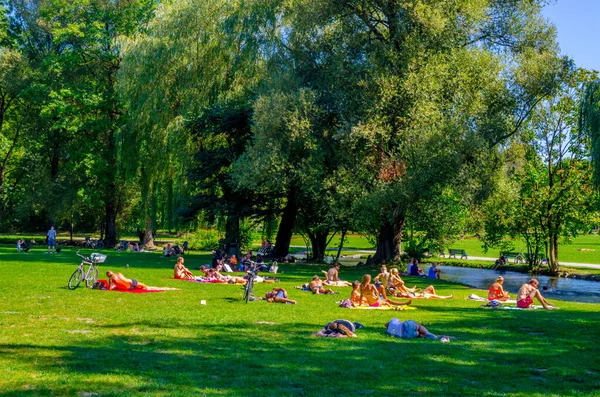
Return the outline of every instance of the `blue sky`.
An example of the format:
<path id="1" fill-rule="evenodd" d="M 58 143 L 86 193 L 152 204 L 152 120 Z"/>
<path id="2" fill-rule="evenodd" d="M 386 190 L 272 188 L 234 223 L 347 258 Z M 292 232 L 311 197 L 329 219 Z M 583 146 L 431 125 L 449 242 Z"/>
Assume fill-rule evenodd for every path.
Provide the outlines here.
<path id="1" fill-rule="evenodd" d="M 543 11 L 544 16 L 547 18 L 556 26 L 561 53 L 568 56 L 574 60 L 577 66 L 600 71 L 600 0 L 553 0 L 550 4 L 545 7 Z"/>

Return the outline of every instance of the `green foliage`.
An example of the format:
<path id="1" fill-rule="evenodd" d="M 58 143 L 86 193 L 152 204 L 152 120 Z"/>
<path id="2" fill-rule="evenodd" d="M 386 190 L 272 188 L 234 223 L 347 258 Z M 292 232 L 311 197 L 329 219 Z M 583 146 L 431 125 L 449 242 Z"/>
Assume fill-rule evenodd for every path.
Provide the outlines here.
<path id="1" fill-rule="evenodd" d="M 594 182 L 596 187 L 600 186 L 600 81 L 596 80 L 588 83 L 584 92 L 581 102 L 581 108 L 579 116 L 579 129 L 588 134 L 590 140 L 591 152 L 591 156 L 594 167 Z"/>

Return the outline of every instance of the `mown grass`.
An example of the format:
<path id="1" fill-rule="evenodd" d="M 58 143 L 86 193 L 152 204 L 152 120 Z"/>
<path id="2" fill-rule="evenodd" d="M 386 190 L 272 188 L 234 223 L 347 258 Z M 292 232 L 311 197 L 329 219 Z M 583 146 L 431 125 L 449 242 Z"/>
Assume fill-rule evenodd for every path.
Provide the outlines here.
<path id="1" fill-rule="evenodd" d="M 114 396 L 147 395 L 270 396 L 357 395 L 588 396 L 600 396 L 600 351 L 597 338 L 600 331 L 599 305 L 558 302 L 561 311 L 497 311 L 480 308 L 478 303 L 463 299 L 474 290 L 440 281 L 434 283 L 440 294 L 456 293 L 456 299 L 441 301 L 414 301 L 417 309 L 400 312 L 339 309 L 335 302 L 349 294 L 349 289 L 338 288 L 342 295 L 316 296 L 296 290 L 292 287 L 308 280 L 321 267 L 283 265 L 280 285 L 286 288 L 299 305 L 270 304 L 263 301 L 242 303 L 240 286 L 207 285 L 171 280 L 174 261 L 151 253 L 110 253 L 101 270 L 116 270 L 151 285 L 177 287 L 181 290 L 141 295 L 84 289 L 66 290 L 66 282 L 78 263 L 73 250 L 67 249 L 60 254 L 49 255 L 38 251 L 18 255 L 12 247 L 0 247 L 0 273 L 2 277 L 0 308 L 0 394 L 8 396 L 68 395 L 101 395 Z M 398 340 L 385 335 L 383 325 L 392 317 L 422 321 L 432 332 L 457 336 L 448 344 L 425 340 Z M 364 323 L 356 339 L 317 339 L 310 334 L 337 317 Z M 210 260 L 207 255 L 186 255 L 186 263 L 191 269 Z M 363 274 L 360 269 L 343 268 L 343 277 L 352 280 Z M 257 294 L 264 294 L 273 284 L 257 284 Z M 428 280 L 417 279 L 408 281 L 423 287 Z"/>

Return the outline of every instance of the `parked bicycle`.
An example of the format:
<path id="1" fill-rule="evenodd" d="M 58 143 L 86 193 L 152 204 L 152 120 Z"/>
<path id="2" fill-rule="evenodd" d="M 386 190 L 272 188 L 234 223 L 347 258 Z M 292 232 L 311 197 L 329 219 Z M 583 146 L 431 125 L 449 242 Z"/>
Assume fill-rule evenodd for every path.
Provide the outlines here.
<path id="1" fill-rule="evenodd" d="M 92 288 L 94 284 L 98 279 L 99 272 L 98 268 L 98 264 L 104 262 L 107 256 L 99 253 L 92 253 L 88 258 L 82 255 L 77 251 L 76 255 L 80 257 L 82 260 L 78 267 L 71 276 L 68 283 L 68 288 L 72 290 L 76 289 L 84 279 L 88 288 Z M 85 270 L 86 263 L 88 266 L 87 273 Z"/>
<path id="2" fill-rule="evenodd" d="M 255 280 L 255 279 L 258 275 L 258 270 L 256 269 L 251 271 L 247 272 L 248 276 L 247 282 L 244 289 L 244 300 L 245 300 L 247 304 L 250 299 L 254 296 L 252 290 L 253 292 L 253 287 Z"/>

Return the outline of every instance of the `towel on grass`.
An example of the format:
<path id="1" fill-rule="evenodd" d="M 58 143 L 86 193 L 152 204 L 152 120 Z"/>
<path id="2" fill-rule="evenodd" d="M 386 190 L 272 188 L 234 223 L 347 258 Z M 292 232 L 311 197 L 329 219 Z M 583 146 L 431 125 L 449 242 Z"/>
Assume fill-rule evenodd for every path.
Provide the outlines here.
<path id="1" fill-rule="evenodd" d="M 403 305 L 401 306 L 381 306 L 377 307 L 363 306 L 353 307 L 350 309 L 367 310 L 416 310 L 416 307 L 415 307 Z"/>
<path id="2" fill-rule="evenodd" d="M 487 298 L 481 297 L 475 294 L 470 294 L 466 299 L 483 302 L 487 302 L 489 301 Z M 506 301 L 501 301 L 502 304 L 509 303 L 511 303 L 516 304 L 516 300 L 510 299 Z"/>

